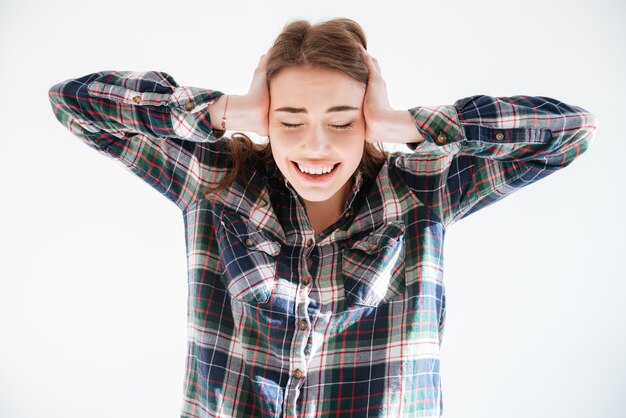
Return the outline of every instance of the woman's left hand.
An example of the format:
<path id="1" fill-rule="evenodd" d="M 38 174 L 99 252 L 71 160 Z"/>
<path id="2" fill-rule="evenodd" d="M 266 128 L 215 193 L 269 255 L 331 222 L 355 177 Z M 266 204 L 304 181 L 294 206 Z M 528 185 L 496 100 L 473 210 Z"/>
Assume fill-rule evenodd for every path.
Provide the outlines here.
<path id="1" fill-rule="evenodd" d="M 366 129 L 365 138 L 367 142 L 378 142 L 383 140 L 385 120 L 395 110 L 390 106 L 386 87 L 386 83 L 382 76 L 379 64 L 376 58 L 372 57 L 362 45 L 359 45 L 364 55 L 369 71 L 369 77 L 363 105 L 363 112 L 366 124 Z"/>
<path id="2" fill-rule="evenodd" d="M 379 142 L 404 143 L 411 143 L 420 142 L 425 139 L 416 128 L 414 118 L 408 110 L 395 110 L 390 106 L 385 82 L 382 76 L 379 65 L 377 60 L 368 53 L 362 45 L 359 45 L 364 55 L 369 71 L 369 77 L 363 104 L 363 113 L 366 125 L 365 140 L 372 143 Z"/>

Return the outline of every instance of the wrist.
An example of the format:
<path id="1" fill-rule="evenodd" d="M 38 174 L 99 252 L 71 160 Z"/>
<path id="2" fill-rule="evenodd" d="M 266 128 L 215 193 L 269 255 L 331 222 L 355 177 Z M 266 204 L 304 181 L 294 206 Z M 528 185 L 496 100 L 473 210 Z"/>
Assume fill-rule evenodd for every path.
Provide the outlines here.
<path id="1" fill-rule="evenodd" d="M 225 130 L 236 131 L 255 132 L 259 132 L 262 125 L 262 118 L 268 115 L 261 115 L 259 108 L 250 99 L 248 95 L 239 95 L 229 94 L 227 98 L 225 94 L 217 99 L 213 104 L 208 107 L 211 120 L 211 124 L 214 129 L 222 130 L 222 123 L 225 118 Z"/>
<path id="2" fill-rule="evenodd" d="M 422 136 L 415 125 L 413 117 L 408 110 L 397 110 L 391 109 L 377 116 L 372 124 L 374 128 L 372 133 L 377 141 L 392 143 L 409 143 L 420 142 L 424 140 Z"/>

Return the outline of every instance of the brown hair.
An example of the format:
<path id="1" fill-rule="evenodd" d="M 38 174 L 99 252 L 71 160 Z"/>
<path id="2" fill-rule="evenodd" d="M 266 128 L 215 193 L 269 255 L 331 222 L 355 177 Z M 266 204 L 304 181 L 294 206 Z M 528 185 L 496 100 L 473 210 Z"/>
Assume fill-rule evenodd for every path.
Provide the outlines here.
<path id="1" fill-rule="evenodd" d="M 268 85 L 271 79 L 282 70 L 289 67 L 305 67 L 337 70 L 366 85 L 368 81 L 369 70 L 358 44 L 367 49 L 365 33 L 359 24 L 349 18 L 336 18 L 312 25 L 307 20 L 296 20 L 287 24 L 276 39 L 269 53 L 266 76 Z M 230 187 L 243 168 L 244 162 L 254 154 L 260 167 L 275 167 L 270 142 L 259 144 L 255 143 L 246 135 L 237 131 L 228 140 L 228 152 L 234 165 L 226 177 L 208 188 L 207 192 L 216 194 L 226 188 Z M 364 176 L 375 178 L 387 155 L 380 143 L 374 144 L 366 141 L 359 169 L 363 171 Z"/>

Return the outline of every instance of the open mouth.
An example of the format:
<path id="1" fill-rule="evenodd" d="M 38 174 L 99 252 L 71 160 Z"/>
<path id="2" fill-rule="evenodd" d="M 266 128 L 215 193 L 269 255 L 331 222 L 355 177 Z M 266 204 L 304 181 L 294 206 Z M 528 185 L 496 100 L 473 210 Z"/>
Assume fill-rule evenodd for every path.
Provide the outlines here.
<path id="1" fill-rule="evenodd" d="M 302 178 L 309 181 L 318 182 L 324 181 L 329 179 L 333 176 L 336 171 L 336 169 L 341 163 L 337 163 L 323 167 L 307 167 L 299 164 L 293 161 L 291 161 L 295 169 Z"/>

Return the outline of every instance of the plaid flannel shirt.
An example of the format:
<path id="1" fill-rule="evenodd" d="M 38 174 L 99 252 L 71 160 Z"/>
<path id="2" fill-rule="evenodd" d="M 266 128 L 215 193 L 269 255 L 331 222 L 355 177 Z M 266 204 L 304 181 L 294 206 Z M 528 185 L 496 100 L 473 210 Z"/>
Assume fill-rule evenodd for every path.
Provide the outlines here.
<path id="1" fill-rule="evenodd" d="M 104 71 L 57 83 L 48 92 L 56 118 L 85 144 L 120 162 L 178 206 L 184 218 L 188 269 L 188 345 L 181 417 L 245 417 L 384 416 L 439 417 L 443 414 L 440 368 L 440 352 L 445 316 L 442 249 L 447 226 L 566 166 L 587 149 L 598 125 L 597 117 L 585 110 L 547 97 L 494 97 L 478 95 L 457 100 L 453 105 L 415 107 L 409 110 L 425 141 L 411 145 L 412 153 L 392 152 L 375 178 L 368 178 L 358 171 L 343 213 L 336 223 L 315 236 L 301 198 L 275 167 L 264 167 L 251 157 L 231 187 L 212 200 L 204 190 L 223 178 L 232 167 L 225 151 L 228 139 L 213 128 L 207 108 L 223 92 L 179 85 L 165 72 Z"/>

